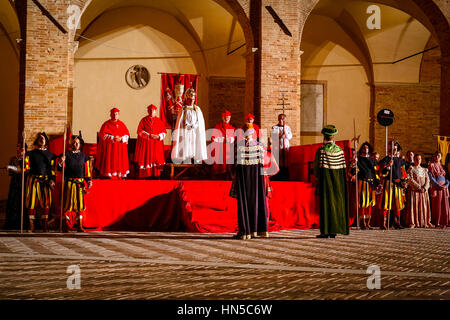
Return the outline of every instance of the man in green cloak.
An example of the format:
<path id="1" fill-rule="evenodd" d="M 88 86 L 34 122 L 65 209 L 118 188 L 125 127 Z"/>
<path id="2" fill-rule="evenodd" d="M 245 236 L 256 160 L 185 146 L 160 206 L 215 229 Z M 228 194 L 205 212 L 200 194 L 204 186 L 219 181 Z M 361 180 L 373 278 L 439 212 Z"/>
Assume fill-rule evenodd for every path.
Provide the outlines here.
<path id="1" fill-rule="evenodd" d="M 346 171 L 345 159 L 343 150 L 335 144 L 334 137 L 338 132 L 337 128 L 333 125 L 328 125 L 323 128 L 321 132 L 324 136 L 324 145 L 317 150 L 314 163 L 314 174 L 316 178 L 316 191 L 320 198 L 320 234 L 316 238 L 335 238 L 336 234 L 340 234 L 349 235 L 348 199 L 347 194 Z"/>

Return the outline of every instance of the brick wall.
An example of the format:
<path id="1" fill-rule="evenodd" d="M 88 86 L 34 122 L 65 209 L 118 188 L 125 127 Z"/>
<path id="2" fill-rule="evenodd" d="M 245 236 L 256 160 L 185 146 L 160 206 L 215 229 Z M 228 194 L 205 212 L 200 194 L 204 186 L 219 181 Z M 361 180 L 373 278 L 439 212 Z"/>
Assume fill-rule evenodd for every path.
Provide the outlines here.
<path id="1" fill-rule="evenodd" d="M 415 85 L 410 84 L 404 85 L 375 86 L 375 93 L 376 98 L 375 109 L 375 115 L 382 109 L 386 107 L 394 112 L 395 118 L 394 124 L 388 127 L 390 137 L 394 136 L 401 144 L 405 154 L 407 150 L 423 153 L 433 153 L 436 149 L 436 144 L 435 139 L 432 134 L 439 134 L 440 86 L 431 84 L 419 84 Z M 377 123 L 375 125 L 375 142 L 374 147 L 381 155 L 385 155 L 385 128 Z"/>
<path id="2" fill-rule="evenodd" d="M 294 109 L 285 112 L 288 117 L 287 124 L 291 126 L 293 133 L 292 145 L 300 145 L 300 51 L 299 26 L 301 2 L 300 0 L 281 0 L 276 2 L 265 0 L 262 3 L 262 45 L 261 98 L 261 127 L 268 130 L 277 123 L 277 115 L 282 111 L 275 110 L 280 108 L 279 104 L 283 92 L 289 109 Z M 288 36 L 281 30 L 280 26 L 275 23 L 273 18 L 266 9 L 265 6 L 271 6 L 282 20 L 292 34 L 292 37 Z"/>
<path id="3" fill-rule="evenodd" d="M 375 118 L 379 110 L 385 107 L 389 108 L 394 112 L 395 118 L 394 124 L 388 128 L 389 132 L 389 136 L 395 136 L 402 146 L 405 154 L 407 150 L 424 154 L 430 154 L 436 151 L 436 138 L 431 134 L 439 134 L 440 114 L 440 60 L 441 56 L 439 48 L 424 53 L 422 60 L 420 74 L 420 84 L 375 86 Z M 385 128 L 376 123 L 375 126 L 375 147 L 381 155 L 385 153 Z M 431 37 L 426 48 L 431 48 L 437 45 L 437 41 Z"/>
<path id="4" fill-rule="evenodd" d="M 245 79 L 235 78 L 225 78 L 211 77 L 209 80 L 209 107 L 208 114 L 209 112 L 208 122 L 206 125 L 207 128 L 213 128 L 217 123 L 221 121 L 221 113 L 226 109 L 232 113 L 231 123 L 236 127 L 244 125 L 245 86 Z"/>
<path id="5" fill-rule="evenodd" d="M 426 52 L 423 55 L 420 71 L 420 83 L 435 84 L 440 84 L 441 76 L 441 64 L 440 66 L 441 53 L 439 48 L 437 48 Z M 432 48 L 439 45 L 437 41 L 431 36 L 425 48 L 427 49 Z"/>
<path id="6" fill-rule="evenodd" d="M 27 34 L 25 88 L 24 127 L 28 142 L 32 142 L 33 138 L 38 131 L 44 130 L 49 134 L 59 134 L 63 132 L 66 121 L 68 83 L 68 35 L 61 32 L 40 10 L 32 1 L 27 1 Z M 67 15 L 66 11 L 69 1 L 65 0 L 54 1 L 50 0 L 41 0 L 40 2 L 62 26 L 66 28 Z"/>

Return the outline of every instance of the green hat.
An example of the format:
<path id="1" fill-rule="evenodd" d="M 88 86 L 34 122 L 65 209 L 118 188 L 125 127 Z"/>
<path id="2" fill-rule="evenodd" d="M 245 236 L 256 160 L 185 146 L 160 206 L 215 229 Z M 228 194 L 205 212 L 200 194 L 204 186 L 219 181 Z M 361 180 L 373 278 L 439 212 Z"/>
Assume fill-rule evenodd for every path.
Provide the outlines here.
<path id="1" fill-rule="evenodd" d="M 337 128 L 333 125 L 328 125 L 324 127 L 321 132 L 322 134 L 330 136 L 336 135 L 338 132 Z"/>

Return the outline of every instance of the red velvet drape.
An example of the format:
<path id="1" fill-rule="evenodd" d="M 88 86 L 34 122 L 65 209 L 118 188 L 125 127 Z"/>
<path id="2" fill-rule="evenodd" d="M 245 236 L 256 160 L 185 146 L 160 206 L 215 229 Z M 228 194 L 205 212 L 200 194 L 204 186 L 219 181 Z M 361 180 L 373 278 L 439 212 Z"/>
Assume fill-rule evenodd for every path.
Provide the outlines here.
<path id="1" fill-rule="evenodd" d="M 186 74 L 170 73 L 161 73 L 161 97 L 160 116 L 161 120 L 166 124 L 166 128 L 172 128 L 172 116 L 169 110 L 171 103 L 173 97 L 175 97 L 174 92 L 174 85 L 178 82 L 184 85 L 184 92 L 188 89 L 192 87 L 195 91 L 198 97 L 198 89 L 199 75 Z"/>
<path id="2" fill-rule="evenodd" d="M 139 180 L 94 180 L 94 186 L 86 196 L 85 227 L 103 230 L 161 231 L 218 232 L 235 232 L 237 228 L 237 213 L 236 200 L 229 196 L 231 181 L 183 181 L 155 180 L 151 181 Z M 319 216 L 313 188 L 308 183 L 296 182 L 272 182 L 272 197 L 269 201 L 271 213 L 269 227 L 269 231 L 294 228 L 309 228 L 318 226 Z"/>

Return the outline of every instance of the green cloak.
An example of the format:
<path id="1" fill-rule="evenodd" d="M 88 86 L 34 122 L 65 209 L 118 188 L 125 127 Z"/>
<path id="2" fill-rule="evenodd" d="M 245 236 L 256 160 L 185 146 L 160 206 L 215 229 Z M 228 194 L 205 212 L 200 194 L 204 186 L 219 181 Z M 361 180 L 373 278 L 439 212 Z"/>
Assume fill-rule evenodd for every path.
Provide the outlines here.
<path id="1" fill-rule="evenodd" d="M 347 190 L 345 157 L 342 149 L 333 143 L 328 143 L 317 150 L 314 163 L 314 173 L 317 180 L 316 190 L 320 197 L 320 231 L 322 235 L 339 234 L 349 235 L 349 226 L 348 203 Z"/>

